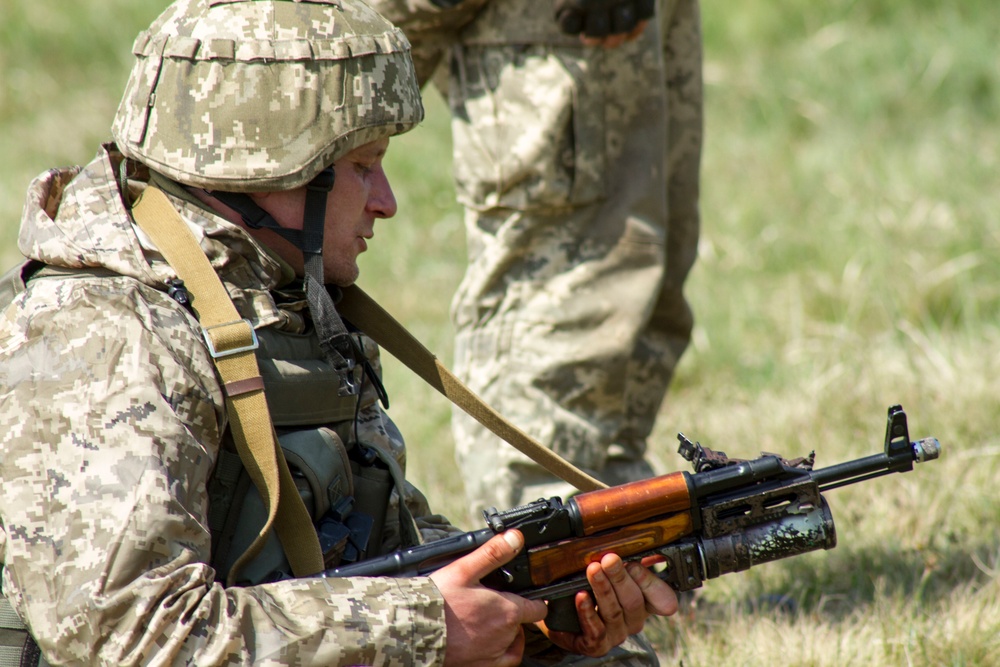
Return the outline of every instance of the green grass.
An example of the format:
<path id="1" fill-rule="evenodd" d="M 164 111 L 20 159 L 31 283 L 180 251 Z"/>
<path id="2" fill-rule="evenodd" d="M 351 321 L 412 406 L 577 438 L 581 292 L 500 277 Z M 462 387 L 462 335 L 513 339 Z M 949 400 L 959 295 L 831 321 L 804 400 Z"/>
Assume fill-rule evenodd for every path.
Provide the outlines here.
<path id="1" fill-rule="evenodd" d="M 990 0 L 912 0 L 727 2 L 707 0 L 702 7 L 706 46 L 706 147 L 703 165 L 703 232 L 699 259 L 687 288 L 697 319 L 695 334 L 659 420 L 651 447 L 671 468 L 682 463 L 673 451 L 676 431 L 737 456 L 755 456 L 761 449 L 796 456 L 815 449 L 821 466 L 880 449 L 887 406 L 899 402 L 907 409 L 912 437 L 937 436 L 946 448 L 942 459 L 908 473 L 828 493 L 840 537 L 836 549 L 775 563 L 708 582 L 679 616 L 651 627 L 666 666 L 1000 665 L 1000 537 L 1000 499 L 994 489 L 1000 474 L 1000 233 L 997 188 L 1000 100 L 996 45 L 1000 36 L 1000 5 Z M 12 263 L 16 225 L 27 180 L 48 166 L 85 162 L 106 136 L 128 70 L 131 39 L 157 10 L 128 0 L 92 0 L 86 4 L 16 1 L 0 4 L 0 149 L 7 158 L 0 168 L 1 257 Z M 448 113 L 437 95 L 429 95 L 425 125 L 393 142 L 387 163 L 401 209 L 396 219 L 378 224 L 375 242 L 364 260 L 361 283 L 447 362 L 452 354 L 448 304 L 465 266 L 461 212 L 452 199 Z M 443 512 L 461 521 L 465 512 L 452 455 L 448 403 L 390 358 L 385 364 L 393 415 L 409 438 L 411 475 Z M 754 600 L 787 594 L 798 606 L 794 614 L 753 606 Z"/>

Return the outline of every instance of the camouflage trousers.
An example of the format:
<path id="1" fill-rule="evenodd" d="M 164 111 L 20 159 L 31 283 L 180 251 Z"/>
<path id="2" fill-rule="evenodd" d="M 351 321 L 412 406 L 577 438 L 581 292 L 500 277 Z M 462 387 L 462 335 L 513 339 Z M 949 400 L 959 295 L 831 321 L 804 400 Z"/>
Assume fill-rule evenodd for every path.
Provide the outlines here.
<path id="1" fill-rule="evenodd" d="M 587 49 L 568 45 L 463 43 L 453 48 L 448 90 L 453 122 L 455 181 L 465 212 L 469 266 L 453 301 L 456 373 L 491 405 L 538 440 L 600 479 L 613 484 L 661 472 L 646 444 L 677 364 L 690 339 L 694 319 L 682 288 L 695 259 L 699 230 L 698 192 L 702 126 L 701 32 L 697 0 L 663 0 L 658 24 L 650 24 L 640 39 L 615 49 Z M 573 491 L 469 418 L 456 412 L 452 426 L 473 519 L 479 524 L 483 507 L 509 508 L 535 499 Z"/>

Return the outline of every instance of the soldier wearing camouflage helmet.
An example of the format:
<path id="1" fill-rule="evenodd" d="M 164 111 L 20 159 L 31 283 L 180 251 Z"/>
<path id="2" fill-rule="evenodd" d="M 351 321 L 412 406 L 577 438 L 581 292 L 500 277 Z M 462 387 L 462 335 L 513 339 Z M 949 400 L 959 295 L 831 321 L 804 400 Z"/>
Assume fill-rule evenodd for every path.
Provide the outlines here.
<path id="1" fill-rule="evenodd" d="M 136 62 L 113 126 L 114 140 L 83 168 L 49 170 L 30 185 L 18 243 L 28 261 L 7 282 L 18 290 L 0 320 L 0 551 L 3 597 L 52 664 L 265 664 L 304 665 L 517 664 L 525 649 L 524 625 L 542 620 L 545 604 L 483 588 L 477 580 L 514 556 L 523 541 L 512 530 L 428 577 L 343 579 L 301 576 L 284 541 L 262 529 L 267 541 L 260 551 L 245 550 L 264 502 L 252 486 L 234 434 L 242 417 L 229 398 L 257 390 L 222 381 L 213 348 L 166 249 L 139 219 L 138 210 L 158 195 L 196 240 L 240 317 L 251 323 L 269 419 L 316 531 L 325 566 L 443 537 L 455 531 L 405 479 L 403 439 L 378 402 L 383 395 L 377 347 L 335 314 L 339 287 L 353 284 L 376 219 L 391 218 L 397 207 L 381 163 L 391 137 L 416 125 L 423 113 L 406 37 L 360 0 L 181 0 L 171 5 L 134 43 Z M 609 555 L 591 575 L 596 600 L 580 599 L 581 635 L 552 634 L 541 650 L 602 655 L 640 628 L 649 613 L 672 613 L 677 601 L 664 582 Z M 360 540 L 332 539 L 346 528 Z"/>

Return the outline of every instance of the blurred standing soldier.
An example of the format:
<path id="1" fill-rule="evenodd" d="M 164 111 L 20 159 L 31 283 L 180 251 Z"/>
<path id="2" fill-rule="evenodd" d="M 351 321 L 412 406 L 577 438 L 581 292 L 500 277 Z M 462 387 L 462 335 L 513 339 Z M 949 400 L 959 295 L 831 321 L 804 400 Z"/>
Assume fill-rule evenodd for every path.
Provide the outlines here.
<path id="1" fill-rule="evenodd" d="M 381 164 L 391 137 L 412 128 L 424 116 L 407 40 L 401 32 L 359 0 L 178 0 L 134 41 L 136 62 L 107 143 L 86 167 L 49 170 L 30 185 L 18 245 L 29 261 L 7 276 L 8 304 L 0 321 L 0 628 L 27 626 L 0 632 L 0 655 L 58 664 L 347 665 L 518 664 L 526 647 L 525 627 L 544 618 L 545 604 L 483 587 L 478 579 L 510 560 L 524 541 L 511 530 L 425 578 L 334 578 L 318 576 L 324 568 L 438 538 L 457 530 L 430 510 L 424 496 L 404 479 L 403 439 L 379 404 L 383 392 L 375 343 L 338 317 L 335 302 L 358 277 L 357 258 L 372 238 L 375 221 L 395 215 L 396 203 Z M 673 613 L 677 600 L 666 583 L 610 554 L 587 569 L 595 597 L 577 596 L 581 634 L 531 632 L 545 654 L 611 656 L 652 614 Z"/>
<path id="2" fill-rule="evenodd" d="M 678 362 L 689 341 L 694 318 L 681 290 L 695 259 L 699 228 L 699 173 L 702 132 L 701 32 L 698 0 L 373 0 L 372 4 L 404 30 L 412 42 L 420 80 L 442 83 L 450 104 L 454 145 L 454 175 L 460 203 L 464 206 L 469 265 L 451 307 L 455 328 L 455 372 L 499 412 L 560 454 L 609 485 L 653 475 L 646 443 Z M 573 491 L 466 416 L 457 412 L 452 421 L 457 453 L 474 517 L 488 506 L 507 507 Z M 447 62 L 448 75 L 433 75 L 440 61 Z"/>

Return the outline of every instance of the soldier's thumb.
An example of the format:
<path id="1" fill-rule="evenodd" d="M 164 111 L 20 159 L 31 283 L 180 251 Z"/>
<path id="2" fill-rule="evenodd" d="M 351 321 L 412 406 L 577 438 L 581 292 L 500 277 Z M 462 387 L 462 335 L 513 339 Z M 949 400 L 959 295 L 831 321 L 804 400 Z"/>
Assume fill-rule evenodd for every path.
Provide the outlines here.
<path id="1" fill-rule="evenodd" d="M 465 557 L 466 563 L 469 568 L 466 573 L 477 581 L 512 560 L 524 546 L 524 537 L 517 529 L 510 529 L 493 537 L 476 550 Z"/>

